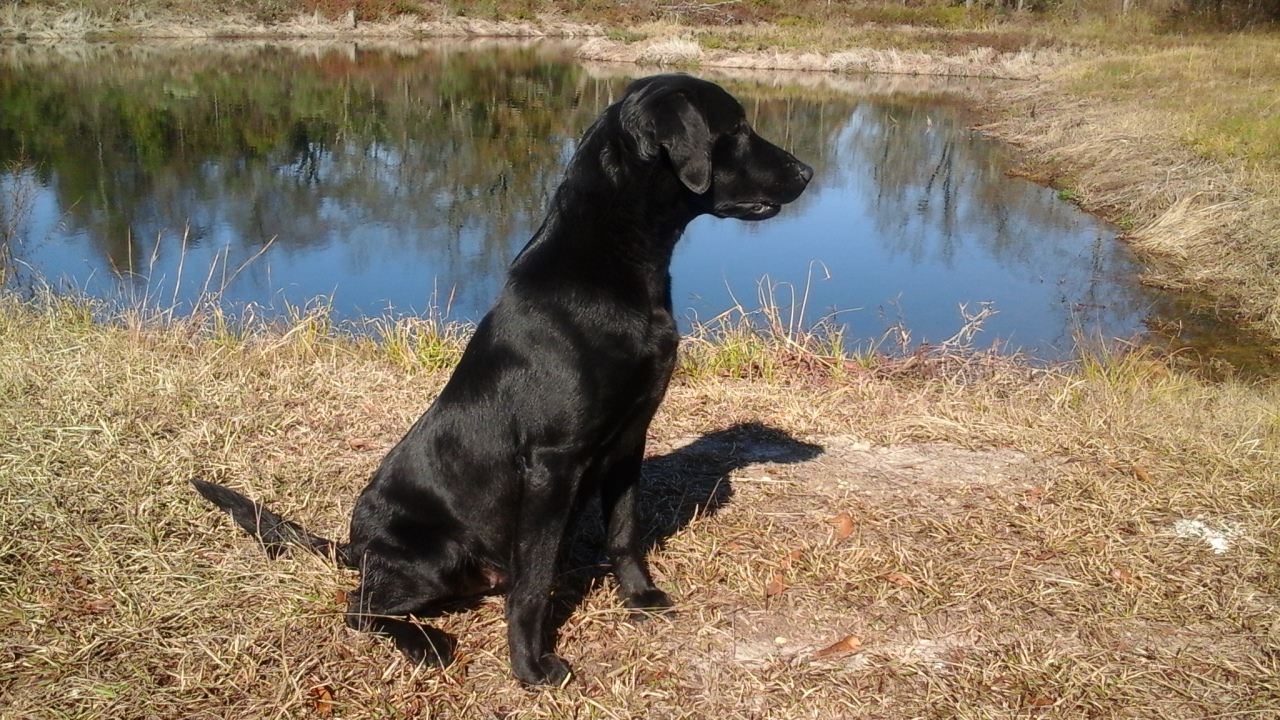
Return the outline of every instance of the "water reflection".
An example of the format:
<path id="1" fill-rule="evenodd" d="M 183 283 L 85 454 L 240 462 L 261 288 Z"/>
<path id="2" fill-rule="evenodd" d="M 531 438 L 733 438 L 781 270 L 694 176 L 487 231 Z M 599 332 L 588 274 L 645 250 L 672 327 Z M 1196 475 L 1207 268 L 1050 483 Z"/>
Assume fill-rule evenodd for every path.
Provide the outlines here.
<path id="1" fill-rule="evenodd" d="M 463 309 L 484 305 L 511 253 L 512 237 L 525 235 L 541 213 L 567 144 L 595 113 L 594 89 L 562 55 L 525 47 L 480 55 L 448 48 L 405 56 L 387 52 L 330 51 L 311 57 L 269 46 L 243 49 L 232 58 L 217 52 L 139 60 L 137 48 L 103 48 L 90 73 L 79 63 L 7 66 L 0 75 L 0 159 L 32 164 L 51 197 L 32 235 L 51 238 L 33 257 L 50 277 L 72 276 L 94 293 L 107 291 L 110 272 L 131 273 L 135 289 L 170 298 L 181 259 L 185 273 L 176 296 L 189 299 L 206 286 L 197 270 L 219 263 L 213 287 L 271 242 L 273 247 L 225 289 L 228 301 L 303 300 L 330 292 L 343 312 L 375 312 L 384 304 L 423 310 L 435 277 L 447 288 L 457 287 Z"/>
<path id="2" fill-rule="evenodd" d="M 1135 266 L 1112 228 L 1057 198 L 1052 191 L 1005 177 L 1006 160 L 987 138 L 966 130 L 958 115 L 934 102 L 898 97 L 856 104 L 822 151 L 825 168 L 808 199 L 813 206 L 785 220 L 791 227 L 779 231 L 786 243 L 745 252 L 730 274 L 740 277 L 769 273 L 770 278 L 827 278 L 806 284 L 810 309 L 837 310 L 858 337 L 872 338 L 897 321 L 912 330 L 915 341 L 941 342 L 960 327 L 959 303 L 973 310 L 990 301 L 1000 313 L 987 322 L 986 330 L 1016 346 L 1033 347 L 1049 357 L 1070 351 L 1077 336 L 1122 335 L 1138 329 L 1149 300 L 1134 279 Z M 684 247 L 702 265 L 715 262 L 711 254 L 730 251 L 729 247 L 710 243 Z M 746 240 L 750 229 L 720 231 Z M 709 297 L 710 307 L 724 303 L 724 293 Z M 813 260 L 822 261 L 821 272 L 808 274 Z"/>
<path id="3" fill-rule="evenodd" d="M 101 295 L 120 291 L 164 304 L 189 302 L 202 292 L 219 290 L 227 303 L 298 304 L 325 294 L 343 316 L 447 308 L 454 317 L 476 319 L 495 295 L 504 268 L 535 228 L 578 136 L 629 79 L 574 64 L 562 45 L 526 44 L 476 48 L 445 44 L 382 48 L 235 45 L 202 52 L 153 44 L 90 47 L 73 59 L 23 46 L 8 46 L 0 70 L 0 184 L 30 188 L 31 199 L 11 254 L 44 276 Z M 1149 301 L 1131 277 L 1135 269 L 1110 229 L 1039 187 L 1004 176 L 1005 164 L 993 144 L 966 129 L 954 111 L 929 94 L 877 96 L 745 81 L 722 81 L 743 101 L 756 128 L 814 166 L 818 174 L 806 195 L 776 219 L 758 225 L 700 218 L 679 246 L 673 274 L 678 308 L 705 319 L 738 302 L 753 306 L 759 280 L 799 289 L 810 320 L 837 309 L 856 337 L 875 339 L 900 318 L 918 341 L 939 341 L 959 329 L 958 303 L 994 302 L 998 311 L 986 332 L 1052 356 L 1078 331 L 1125 336 L 1139 329 Z"/>

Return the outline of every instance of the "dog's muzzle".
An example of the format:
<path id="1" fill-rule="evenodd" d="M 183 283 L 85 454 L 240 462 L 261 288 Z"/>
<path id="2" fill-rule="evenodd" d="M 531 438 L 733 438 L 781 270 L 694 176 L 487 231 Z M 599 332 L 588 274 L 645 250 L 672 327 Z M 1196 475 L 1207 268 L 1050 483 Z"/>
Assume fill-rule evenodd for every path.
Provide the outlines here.
<path id="1" fill-rule="evenodd" d="M 728 203 L 716 206 L 714 215 L 721 218 L 732 218 L 746 220 L 762 220 L 770 218 L 778 214 L 782 204 L 761 202 L 741 202 L 739 203 Z"/>
<path id="2" fill-rule="evenodd" d="M 793 201 L 799 197 L 813 176 L 813 168 L 797 160 L 793 162 L 794 174 L 789 178 L 769 189 L 770 198 L 765 198 L 717 203 L 713 212 L 717 217 L 756 221 L 771 218 L 779 213 L 782 205 Z"/>

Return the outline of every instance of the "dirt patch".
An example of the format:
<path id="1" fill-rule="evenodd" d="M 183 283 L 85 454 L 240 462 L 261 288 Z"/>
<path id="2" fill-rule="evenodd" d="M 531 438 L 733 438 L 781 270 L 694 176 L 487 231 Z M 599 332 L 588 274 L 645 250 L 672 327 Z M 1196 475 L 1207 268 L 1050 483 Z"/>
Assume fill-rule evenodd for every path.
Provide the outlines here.
<path id="1" fill-rule="evenodd" d="M 1058 525 L 1079 511 L 1068 505 L 1069 487 L 1107 469 L 1003 448 L 975 449 L 939 442 L 880 445 L 854 435 L 816 436 L 802 442 L 757 426 L 669 442 L 649 465 L 685 477 L 732 467 L 718 483 L 717 500 L 693 517 L 654 556 L 659 572 L 677 581 L 684 604 L 670 627 L 682 640 L 657 639 L 663 653 L 702 693 L 751 681 L 803 686 L 863 717 L 898 717 L 939 712 L 939 707 L 982 707 L 990 717 L 1055 709 L 1064 717 L 1106 704 L 1121 717 L 1197 717 L 1210 706 L 1251 705 L 1266 695 L 1216 686 L 1236 661 L 1272 664 L 1263 644 L 1216 621 L 1193 620 L 1165 611 L 1108 617 L 1112 605 L 1146 606 L 1149 592 L 1169 588 L 1154 568 L 1139 569 L 1137 557 L 1153 553 L 1196 574 L 1218 572 L 1201 538 L 1178 538 L 1173 522 L 1117 529 L 1134 540 L 1116 541 Z M 783 699 L 760 693 L 747 698 L 742 715 L 809 712 L 823 706 L 797 691 Z M 1244 590 L 1238 605 L 1264 633 L 1278 606 L 1257 588 Z M 1198 684 L 1199 690 L 1169 695 L 1158 674 Z M 869 693 L 856 703 L 834 691 L 834 686 Z M 1104 686 L 1091 686 L 1090 672 L 1112 677 Z"/>
<path id="2" fill-rule="evenodd" d="M 855 494 L 863 502 L 919 509 L 923 512 L 948 513 L 976 500 L 998 494 L 1024 493 L 1032 489 L 1051 463 L 1012 450 L 994 449 L 972 450 L 939 443 L 886 446 L 876 447 L 864 440 L 846 436 L 822 439 L 825 453 L 808 463 L 781 471 L 798 473 L 804 482 L 840 492 Z"/>
<path id="3" fill-rule="evenodd" d="M 792 550 L 776 550 L 776 568 L 760 588 L 764 608 L 743 597 L 742 606 L 729 613 L 709 655 L 746 666 L 799 663 L 856 668 L 887 662 L 943 666 L 978 644 L 973 624 L 935 618 L 919 627 L 896 628 L 872 641 L 868 636 L 877 634 L 865 620 L 851 616 L 846 608 L 810 606 L 805 613 L 786 612 L 774 598 L 793 590 L 786 576 L 802 567 L 817 546 L 820 552 L 843 545 L 859 524 L 864 537 L 874 529 L 866 522 L 871 517 L 912 515 L 936 520 L 955 519 L 1002 500 L 1018 502 L 1043 492 L 1042 479 L 1061 463 L 1006 449 L 968 449 L 940 442 L 878 446 L 854 435 L 823 436 L 804 443 L 757 427 L 750 431 L 735 429 L 712 438 L 682 438 L 666 445 L 662 463 L 678 456 L 681 476 L 701 473 L 730 457 L 748 458 L 721 480 L 731 487 L 735 502 L 750 504 L 751 511 L 790 521 L 792 528 L 806 528 Z M 921 587 L 921 580 L 901 571 L 887 571 L 881 580 L 907 590 Z M 852 637 L 856 646 L 835 646 L 844 638 Z M 730 540 L 731 548 L 741 549 L 746 539 Z M 755 496 L 773 496 L 759 504 Z"/>

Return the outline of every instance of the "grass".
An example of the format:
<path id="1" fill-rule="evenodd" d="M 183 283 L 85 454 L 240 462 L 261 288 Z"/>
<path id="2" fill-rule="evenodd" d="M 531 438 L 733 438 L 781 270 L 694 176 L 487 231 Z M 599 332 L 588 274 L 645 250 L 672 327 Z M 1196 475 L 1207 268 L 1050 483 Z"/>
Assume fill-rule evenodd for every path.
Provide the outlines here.
<path id="1" fill-rule="evenodd" d="M 581 531 L 559 591 L 568 617 L 559 643 L 578 676 L 563 690 L 525 691 L 509 679 L 500 600 L 442 619 L 461 638 L 461 660 L 447 671 L 409 669 L 387 644 L 343 629 L 339 595 L 355 578 L 308 556 L 271 561 L 191 491 L 186 479 L 201 476 L 244 489 L 319 532 L 342 537 L 346 513 L 373 466 L 441 387 L 461 336 L 439 337 L 442 354 L 424 353 L 431 327 L 386 323 L 387 346 L 351 338 L 317 316 L 227 336 L 207 321 L 120 316 L 108 323 L 81 301 L 4 299 L 0 303 L 0 687 L 7 717 L 490 717 L 1011 717 L 1266 717 L 1280 701 L 1276 593 L 1280 592 L 1277 388 L 1272 385 L 1206 384 L 1145 353 L 1092 357 L 1072 367 L 1038 371 L 1008 359 L 952 356 L 834 366 L 805 364 L 791 341 L 752 341 L 774 372 L 754 374 L 733 344 L 694 339 L 652 432 L 645 502 L 655 572 L 681 603 L 673 619 L 633 625 L 596 565 L 594 526 Z M 1231 537 L 1224 553 L 1175 529 L 1194 519 Z"/>
<path id="2" fill-rule="evenodd" d="M 1271 33 L 1213 37 L 1211 45 L 1192 41 L 1176 47 L 1144 47 L 1082 60 L 1045 75 L 1038 84 L 1005 91 L 1000 99 L 1008 111 L 985 129 L 1027 150 L 1027 174 L 1062 187 L 1081 206 L 1121 222 L 1133 247 L 1151 264 L 1145 280 L 1157 285 L 1209 295 L 1221 308 L 1271 338 L 1280 338 L 1280 281 L 1273 269 L 1280 261 L 1280 156 L 1276 150 L 1280 130 L 1270 105 L 1280 93 L 1280 39 Z"/>
<path id="3" fill-rule="evenodd" d="M 1205 158 L 1217 161 L 1243 161 L 1251 170 L 1274 165 L 1280 158 L 1280 123 L 1277 119 L 1275 96 L 1280 82 L 1280 60 L 1271 51 L 1275 36 L 1264 33 L 1215 36 L 1211 42 L 1196 42 L 1148 53 L 1100 58 L 1084 64 L 1076 71 L 1071 88 L 1076 94 L 1124 103 L 1155 95 L 1153 107 L 1185 118 L 1174 127 L 1179 139 Z M 1157 91 L 1172 87 L 1187 91 L 1174 95 Z"/>

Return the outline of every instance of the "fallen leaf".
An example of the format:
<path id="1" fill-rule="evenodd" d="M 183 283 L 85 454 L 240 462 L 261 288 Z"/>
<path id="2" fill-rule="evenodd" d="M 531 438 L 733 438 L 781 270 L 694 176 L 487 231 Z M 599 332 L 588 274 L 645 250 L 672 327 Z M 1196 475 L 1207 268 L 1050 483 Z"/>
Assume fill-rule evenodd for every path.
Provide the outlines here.
<path id="1" fill-rule="evenodd" d="M 1131 571 L 1123 568 L 1114 568 L 1109 573 L 1110 577 L 1120 583 L 1132 585 L 1137 582 Z"/>
<path id="2" fill-rule="evenodd" d="M 1137 466 L 1135 465 L 1132 470 L 1136 478 L 1140 481 L 1148 484 L 1152 482 L 1151 478 L 1147 470 L 1141 466 Z"/>
<path id="3" fill-rule="evenodd" d="M 338 605 L 346 607 L 345 606 L 349 605 L 349 596 L 347 591 L 343 589 L 338 589 L 335 594 L 335 600 Z"/>
<path id="4" fill-rule="evenodd" d="M 1029 707 L 1036 708 L 1041 708 L 1050 707 L 1057 703 L 1055 699 L 1044 697 L 1033 697 L 1028 699 L 1025 704 Z"/>
<path id="5" fill-rule="evenodd" d="M 1028 501 L 1032 503 L 1039 503 L 1043 497 L 1046 489 L 1042 486 L 1038 485 L 1031 488 L 1026 494 Z"/>
<path id="6" fill-rule="evenodd" d="M 909 575 L 899 572 L 891 572 L 885 577 L 888 581 L 897 585 L 905 587 L 917 587 L 920 583 Z"/>
<path id="7" fill-rule="evenodd" d="M 84 602 L 83 608 L 90 613 L 99 614 L 108 612 L 114 608 L 114 602 L 108 598 L 101 598 Z"/>
<path id="8" fill-rule="evenodd" d="M 351 450 L 362 451 L 374 449 L 376 445 L 373 440 L 360 438 L 349 438 L 345 441 L 347 445 Z"/>
<path id="9" fill-rule="evenodd" d="M 836 526 L 836 531 L 838 539 L 844 539 L 850 536 L 854 530 L 854 524 L 851 516 L 847 511 L 843 511 L 835 517 L 827 521 Z"/>
<path id="10" fill-rule="evenodd" d="M 847 635 L 839 641 L 831 645 L 819 650 L 814 653 L 814 658 L 838 657 L 854 653 L 861 649 L 862 645 L 862 639 L 855 635 Z"/>
<path id="11" fill-rule="evenodd" d="M 780 562 L 780 566 L 783 568 L 788 568 L 792 566 L 794 562 L 802 558 L 803 556 L 803 552 L 799 550 L 794 550 L 786 555 Z"/>
<path id="12" fill-rule="evenodd" d="M 787 589 L 784 581 L 784 577 L 782 571 L 775 571 L 771 579 L 765 586 L 765 596 L 769 597 L 780 594 Z"/>
<path id="13" fill-rule="evenodd" d="M 1004 675 L 998 675 L 993 678 L 989 685 L 990 689 L 993 691 L 1003 691 L 1009 688 L 1011 684 L 1010 678 Z"/>
<path id="14" fill-rule="evenodd" d="M 334 708 L 333 695 L 331 688 L 326 685 L 321 685 L 313 688 L 312 692 L 314 697 L 314 708 L 317 713 L 322 716 L 331 716 Z"/>

